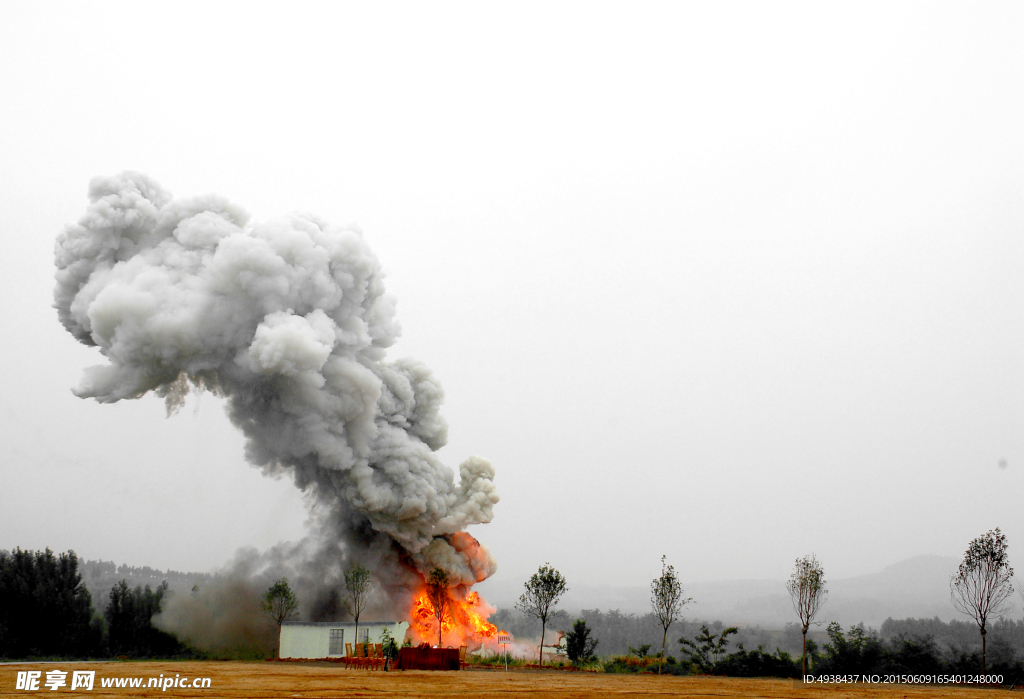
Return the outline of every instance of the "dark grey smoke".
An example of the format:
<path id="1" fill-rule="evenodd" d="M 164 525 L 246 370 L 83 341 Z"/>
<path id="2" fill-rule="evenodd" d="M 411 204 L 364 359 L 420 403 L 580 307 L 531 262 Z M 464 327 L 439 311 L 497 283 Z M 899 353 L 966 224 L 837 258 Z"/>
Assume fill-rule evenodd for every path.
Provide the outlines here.
<path id="1" fill-rule="evenodd" d="M 127 172 L 91 181 L 87 212 L 57 238 L 55 303 L 61 323 L 82 343 L 98 347 L 108 363 L 87 369 L 75 395 L 104 402 L 138 398 L 151 391 L 164 398 L 171 413 L 180 406 L 191 389 L 209 390 L 225 398 L 230 419 L 246 434 L 246 458 L 269 474 L 288 471 L 311 499 L 316 527 L 294 550 L 254 556 L 249 580 L 286 572 L 301 579 L 308 616 L 334 615 L 341 570 L 352 560 L 373 567 L 382 583 L 382 604 L 404 613 L 408 594 L 424 572 L 441 565 L 458 584 L 469 585 L 488 577 L 496 570 L 492 554 L 465 535 L 452 536 L 469 525 L 490 522 L 498 497 L 493 484 L 494 469 L 486 460 L 472 455 L 459 466 L 459 479 L 434 453 L 446 443 L 447 426 L 439 411 L 444 392 L 427 367 L 413 360 L 386 361 L 386 350 L 399 336 L 394 300 L 385 292 L 380 264 L 357 229 L 335 226 L 309 214 L 251 223 L 245 210 L 216 195 L 175 200 L 147 175 Z"/>

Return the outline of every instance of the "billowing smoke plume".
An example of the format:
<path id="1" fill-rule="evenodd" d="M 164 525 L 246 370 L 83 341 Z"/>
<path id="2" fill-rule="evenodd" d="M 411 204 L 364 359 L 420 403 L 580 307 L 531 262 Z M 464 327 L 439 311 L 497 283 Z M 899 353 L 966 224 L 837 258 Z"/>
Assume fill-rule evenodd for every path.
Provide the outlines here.
<path id="1" fill-rule="evenodd" d="M 421 575 L 436 566 L 444 568 L 457 584 L 469 585 L 493 574 L 496 565 L 490 553 L 462 531 L 469 525 L 489 522 L 498 497 L 493 484 L 494 469 L 484 458 L 470 457 L 459 467 L 459 482 L 434 452 L 446 443 L 447 426 L 439 411 L 444 394 L 428 368 L 414 360 L 385 361 L 385 351 L 400 335 L 393 299 L 385 293 L 380 265 L 358 230 L 336 226 L 310 215 L 297 215 L 253 224 L 243 209 L 216 195 L 176 200 L 144 174 L 128 172 L 91 181 L 87 213 L 57 238 L 55 301 L 61 323 L 82 343 L 98 347 L 109 363 L 87 369 L 76 395 L 106 402 L 138 398 L 151 391 L 166 399 L 169 412 L 181 405 L 191 388 L 209 390 L 225 398 L 230 419 L 246 434 L 248 460 L 270 474 L 290 470 L 297 485 L 311 496 L 317 528 L 302 545 L 306 582 L 323 581 L 308 604 L 329 607 L 342 567 L 355 560 L 374 567 L 387 598 L 399 603 Z"/>

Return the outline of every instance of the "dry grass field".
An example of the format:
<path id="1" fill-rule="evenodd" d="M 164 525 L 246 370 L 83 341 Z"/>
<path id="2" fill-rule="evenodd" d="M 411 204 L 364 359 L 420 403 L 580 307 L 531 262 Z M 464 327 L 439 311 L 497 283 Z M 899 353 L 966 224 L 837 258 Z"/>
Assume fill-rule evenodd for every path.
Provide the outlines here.
<path id="1" fill-rule="evenodd" d="M 962 699 L 1020 696 L 1019 692 L 1000 689 L 901 685 L 885 687 L 870 685 L 802 686 L 791 681 L 700 677 L 667 677 L 526 670 L 513 671 L 473 670 L 458 672 L 372 672 L 343 669 L 337 665 L 325 663 L 187 662 L 159 662 L 57 663 L 0 665 L 0 697 L 35 695 L 57 696 L 70 693 L 71 670 L 96 670 L 95 683 L 91 691 L 76 690 L 73 694 L 95 697 L 120 697 L 197 696 L 235 698 L 395 697 L 479 699 L 517 695 L 563 699 L 600 696 L 627 697 L 671 696 L 676 697 L 721 697 L 808 698 L 905 697 L 909 698 L 944 697 Z M 41 671 L 45 683 L 47 670 L 68 670 L 67 685 L 52 691 L 41 683 L 39 692 L 16 690 L 17 671 Z M 175 688 L 162 689 L 144 688 L 149 677 L 210 677 L 211 685 L 209 689 Z M 102 678 L 145 678 L 141 689 L 101 687 Z"/>

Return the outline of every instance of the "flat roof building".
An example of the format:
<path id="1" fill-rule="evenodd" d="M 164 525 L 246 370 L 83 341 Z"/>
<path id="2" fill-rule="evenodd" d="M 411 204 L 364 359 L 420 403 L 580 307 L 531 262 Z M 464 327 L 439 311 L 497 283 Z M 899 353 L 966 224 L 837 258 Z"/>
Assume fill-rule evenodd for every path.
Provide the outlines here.
<path id="1" fill-rule="evenodd" d="M 358 639 L 356 639 L 356 625 L 354 621 L 340 622 L 318 622 L 286 621 L 281 625 L 279 658 L 299 658 L 312 659 L 332 657 L 342 657 L 346 655 L 346 643 L 381 643 L 384 629 L 388 630 L 397 643 L 402 644 L 410 623 L 393 621 L 378 621 L 360 622 L 358 626 Z"/>

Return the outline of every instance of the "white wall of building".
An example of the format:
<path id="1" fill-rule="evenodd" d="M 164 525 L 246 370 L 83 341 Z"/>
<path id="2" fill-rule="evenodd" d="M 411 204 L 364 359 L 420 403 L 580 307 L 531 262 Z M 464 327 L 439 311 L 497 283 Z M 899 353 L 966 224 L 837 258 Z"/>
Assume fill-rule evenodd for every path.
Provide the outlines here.
<path id="1" fill-rule="evenodd" d="M 310 658 L 343 657 L 346 643 L 355 643 L 355 632 L 356 626 L 354 622 L 307 622 L 287 621 L 282 624 L 280 632 L 280 658 Z M 379 621 L 359 622 L 360 637 L 367 630 L 369 643 L 381 643 L 384 629 L 388 629 L 394 639 L 401 644 L 409 627 L 408 622 Z M 331 630 L 343 630 L 343 636 L 338 653 L 330 654 Z"/>

